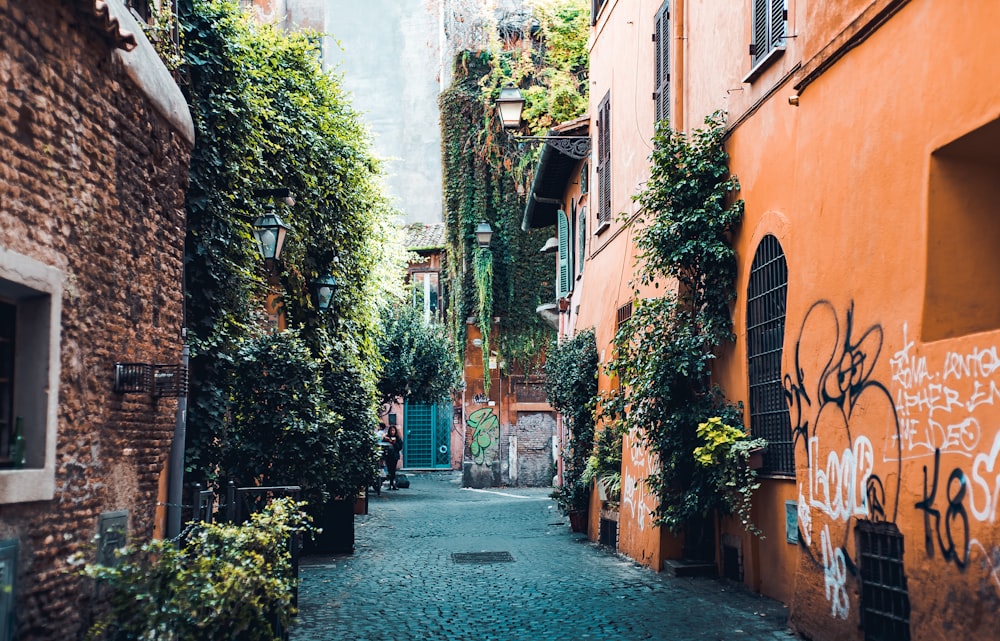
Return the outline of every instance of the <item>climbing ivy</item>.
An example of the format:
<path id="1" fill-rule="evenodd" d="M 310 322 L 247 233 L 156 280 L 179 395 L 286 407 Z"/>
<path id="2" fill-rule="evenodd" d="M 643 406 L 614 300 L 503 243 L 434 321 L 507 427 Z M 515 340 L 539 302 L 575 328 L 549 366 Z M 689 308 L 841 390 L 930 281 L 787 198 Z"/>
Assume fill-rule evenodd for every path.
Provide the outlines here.
<path id="1" fill-rule="evenodd" d="M 319 364 L 325 407 L 343 419 L 343 430 L 357 430 L 359 438 L 338 439 L 357 450 L 353 459 L 342 452 L 339 461 L 369 461 L 366 439 L 376 420 L 376 383 L 380 362 L 376 345 L 379 301 L 387 263 L 383 250 L 391 214 L 382 190 L 379 164 L 372 153 L 367 133 L 337 79 L 322 71 L 313 38 L 303 33 L 284 33 L 272 26 L 254 24 L 235 0 L 185 0 L 179 8 L 187 93 L 197 132 L 187 201 L 188 227 L 186 249 L 187 326 L 192 352 L 191 389 L 189 404 L 187 465 L 196 477 L 211 478 L 220 468 L 220 444 L 227 442 L 235 359 L 244 342 L 265 332 L 264 302 L 269 292 L 278 292 L 289 328 L 294 328 Z M 269 202 L 256 192 L 265 187 L 288 187 L 295 196 L 295 205 L 279 205 L 279 213 L 292 228 L 272 281 L 264 271 L 251 236 L 251 223 Z M 331 309 L 322 312 L 316 308 L 309 284 L 327 271 L 338 281 Z"/>
<path id="2" fill-rule="evenodd" d="M 563 453 L 564 468 L 562 485 L 553 495 L 563 512 L 588 509 L 591 485 L 585 481 L 584 476 L 593 448 L 595 433 L 595 411 L 598 398 L 598 355 L 594 330 L 586 330 L 577 333 L 574 337 L 561 343 L 553 342 L 546 353 L 545 368 L 545 388 L 549 402 L 563 416 L 568 428 L 569 437 L 566 449 Z"/>
<path id="3" fill-rule="evenodd" d="M 515 23 L 498 25 L 488 47 L 481 51 L 463 51 L 456 55 L 452 85 L 440 95 L 444 173 L 444 202 L 448 236 L 450 305 L 453 319 L 452 333 L 458 355 L 463 356 L 467 319 L 472 319 L 483 332 L 486 347 L 493 328 L 497 350 L 504 357 L 498 360 L 525 371 L 538 370 L 545 346 L 552 340 L 552 331 L 534 311 L 539 305 L 554 300 L 552 261 L 537 252 L 550 234 L 545 230 L 520 230 L 530 169 L 537 159 L 538 149 L 520 148 L 501 127 L 493 106 L 500 88 L 510 82 L 523 87 L 526 100 L 525 116 L 529 133 L 544 133 L 549 126 L 584 114 L 587 104 L 587 48 L 589 7 L 584 0 L 539 0 L 528 3 L 530 12 L 520 16 Z M 482 220 L 495 230 L 489 253 L 477 249 L 473 231 Z M 483 349 L 484 368 L 490 355 L 490 347 Z M 498 329 L 492 326 L 495 317 L 501 318 Z"/>
<path id="4" fill-rule="evenodd" d="M 648 285 L 675 278 L 678 287 L 660 298 L 637 299 L 631 319 L 620 328 L 614 340 L 615 355 L 610 367 L 621 385 L 607 396 L 601 408 L 616 426 L 634 434 L 659 458 L 660 468 L 646 480 L 659 499 L 655 514 L 658 523 L 678 532 L 717 509 L 725 513 L 739 512 L 745 526 L 752 530 L 743 502 L 734 497 L 730 481 L 739 479 L 741 495 L 748 499 L 754 476 L 731 470 L 746 465 L 746 447 L 725 447 L 718 452 L 727 455 L 705 466 L 706 431 L 699 434 L 699 424 L 722 425 L 743 433 L 741 407 L 727 401 L 721 389 L 711 384 L 711 365 L 717 348 L 724 342 L 733 340 L 730 305 L 735 298 L 736 256 L 729 237 L 743 215 L 743 201 L 734 198 L 740 183 L 728 172 L 728 157 L 724 149 L 724 113 L 715 113 L 706 119 L 704 128 L 686 134 L 661 123 L 654 138 L 650 179 L 637 198 L 643 213 L 636 220 L 636 246 L 639 251 L 639 282 Z"/>

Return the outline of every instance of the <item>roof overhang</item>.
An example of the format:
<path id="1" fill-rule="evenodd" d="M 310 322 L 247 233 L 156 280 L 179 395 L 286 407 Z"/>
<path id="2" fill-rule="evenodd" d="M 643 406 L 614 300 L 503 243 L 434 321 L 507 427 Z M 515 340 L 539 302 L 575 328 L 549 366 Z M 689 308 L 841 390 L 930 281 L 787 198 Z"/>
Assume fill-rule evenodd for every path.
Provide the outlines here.
<path id="1" fill-rule="evenodd" d="M 562 208 L 567 187 L 579 162 L 590 155 L 590 141 L 588 136 L 587 117 L 585 116 L 552 130 L 543 140 L 543 148 L 536 167 L 531 188 L 529 192 L 522 222 L 522 229 L 526 231 L 555 225 L 557 221 L 557 212 Z"/>

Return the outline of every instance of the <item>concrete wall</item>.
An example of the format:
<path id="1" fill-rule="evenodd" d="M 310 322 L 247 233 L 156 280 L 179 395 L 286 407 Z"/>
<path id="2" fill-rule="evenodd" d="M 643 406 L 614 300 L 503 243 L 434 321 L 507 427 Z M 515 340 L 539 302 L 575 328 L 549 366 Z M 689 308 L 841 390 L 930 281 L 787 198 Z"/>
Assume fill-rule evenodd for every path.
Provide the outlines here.
<path id="1" fill-rule="evenodd" d="M 323 39 L 323 61 L 326 68 L 343 73 L 343 87 L 352 94 L 353 106 L 361 113 L 373 135 L 375 152 L 387 161 L 388 189 L 407 222 L 433 223 L 442 221 L 440 126 L 437 98 L 441 88 L 441 7 L 423 0 L 372 0 L 364 2 L 349 0 L 286 0 L 289 29 L 312 29 L 329 35 Z"/>
<path id="2" fill-rule="evenodd" d="M 135 51 L 116 53 L 97 27 L 108 25 L 94 15 L 94 4 L 47 1 L 10 3 L 0 0 L 0 195 L 0 248 L 4 256 L 3 297 L 32 308 L 36 301 L 20 301 L 10 282 L 31 275 L 21 267 L 39 264 L 58 276 L 57 286 L 45 291 L 59 309 L 54 341 L 21 346 L 19 357 L 43 361 L 50 349 L 59 373 L 53 387 L 37 391 L 57 401 L 52 442 L 37 437 L 39 425 L 28 425 L 28 470 L 0 470 L 5 499 L 0 506 L 0 541 L 17 541 L 18 559 L 14 600 L 19 638 L 43 641 L 82 637 L 94 588 L 66 572 L 68 556 L 82 550 L 93 561 L 92 543 L 101 513 L 125 511 L 129 540 L 142 541 L 152 536 L 160 486 L 174 427 L 176 403 L 171 399 L 154 400 L 149 394 L 115 394 L 112 389 L 115 362 L 179 363 L 182 315 L 181 274 L 188 159 L 191 151 L 190 120 L 185 107 L 168 120 L 168 100 L 137 79 L 170 76 L 143 40 Z M 22 503 L 8 493 L 22 475 L 40 472 L 49 454 L 54 462 L 47 496 Z M 24 326 L 26 334 L 35 337 L 34 326 Z M 150 70 L 139 58 L 160 66 Z"/>

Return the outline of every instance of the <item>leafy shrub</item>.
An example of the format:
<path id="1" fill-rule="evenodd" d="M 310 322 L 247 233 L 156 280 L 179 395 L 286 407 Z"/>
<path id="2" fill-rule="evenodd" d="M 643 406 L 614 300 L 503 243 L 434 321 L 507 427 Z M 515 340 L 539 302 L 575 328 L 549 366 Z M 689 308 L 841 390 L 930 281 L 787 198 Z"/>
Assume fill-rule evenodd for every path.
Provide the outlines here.
<path id="1" fill-rule="evenodd" d="M 554 492 L 553 496 L 563 511 L 584 510 L 589 506 L 590 484 L 583 476 L 594 444 L 595 426 L 594 413 L 598 387 L 598 358 L 595 335 L 592 329 L 577 333 L 573 338 L 560 343 L 553 343 L 546 354 L 545 371 L 545 387 L 550 405 L 563 415 L 568 427 L 569 441 L 563 455 L 564 464 L 563 485 Z"/>
<path id="2" fill-rule="evenodd" d="M 109 606 L 105 614 L 90 630 L 87 638 L 93 641 L 277 641 L 282 628 L 287 628 L 295 612 L 292 603 L 294 582 L 290 560 L 290 544 L 293 533 L 309 531 L 308 518 L 301 510 L 303 504 L 287 499 L 277 499 L 243 525 L 200 523 L 190 531 L 179 547 L 167 540 L 158 540 L 137 547 L 119 550 L 119 563 L 112 567 L 96 564 L 82 565 L 79 556 L 70 560 L 76 571 L 87 577 L 98 580 Z"/>

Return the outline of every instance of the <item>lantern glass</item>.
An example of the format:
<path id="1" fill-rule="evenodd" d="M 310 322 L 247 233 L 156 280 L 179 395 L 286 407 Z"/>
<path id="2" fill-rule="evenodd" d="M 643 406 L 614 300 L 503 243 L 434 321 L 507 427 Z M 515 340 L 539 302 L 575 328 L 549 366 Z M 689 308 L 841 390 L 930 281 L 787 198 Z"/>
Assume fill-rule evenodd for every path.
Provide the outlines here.
<path id="1" fill-rule="evenodd" d="M 313 283 L 316 293 L 317 306 L 319 310 L 324 310 L 328 309 L 332 301 L 336 281 L 334 277 L 327 273 Z"/>
<path id="2" fill-rule="evenodd" d="M 475 233 L 479 248 L 488 248 L 490 245 L 493 233 L 492 229 L 488 223 L 483 220 L 476 228 Z"/>
<path id="3" fill-rule="evenodd" d="M 510 84 L 501 89 L 496 105 L 502 124 L 505 129 L 520 129 L 522 112 L 525 104 L 525 101 L 519 89 Z"/>
<path id="4" fill-rule="evenodd" d="M 253 232 L 262 258 L 266 261 L 279 259 L 283 248 L 288 227 L 274 211 L 269 211 L 255 220 Z"/>

